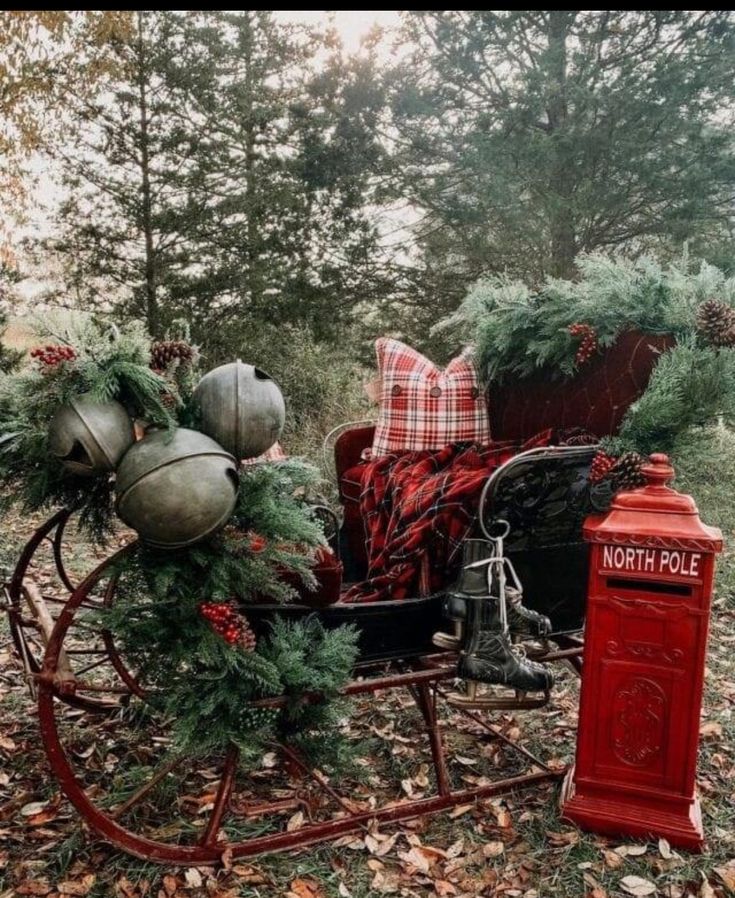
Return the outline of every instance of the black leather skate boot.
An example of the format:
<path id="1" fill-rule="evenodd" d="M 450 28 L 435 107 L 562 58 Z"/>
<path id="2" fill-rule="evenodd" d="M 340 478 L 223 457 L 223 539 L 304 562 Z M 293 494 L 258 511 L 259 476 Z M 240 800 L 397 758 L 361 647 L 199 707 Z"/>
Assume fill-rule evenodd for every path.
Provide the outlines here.
<path id="1" fill-rule="evenodd" d="M 526 607 L 523 603 L 521 591 L 507 585 L 506 595 L 508 627 L 511 635 L 536 639 L 542 638 L 549 635 L 552 630 L 552 624 L 548 617 Z"/>
<path id="2" fill-rule="evenodd" d="M 495 606 L 497 600 L 481 600 L 468 601 L 467 639 L 458 661 L 458 675 L 467 681 L 467 694 L 454 693 L 449 697 L 452 703 L 460 706 L 489 709 L 504 709 L 540 707 L 548 701 L 548 695 L 553 685 L 553 676 L 544 665 L 531 661 L 511 642 L 509 634 L 498 627 L 499 615 Z M 481 683 L 512 688 L 516 692 L 514 696 L 491 695 L 484 697 L 477 696 L 477 687 Z M 540 692 L 544 695 L 539 698 L 526 698 L 526 692 Z"/>
<path id="3" fill-rule="evenodd" d="M 467 598 L 486 596 L 488 591 L 487 584 L 487 567 L 468 567 L 476 562 L 490 558 L 494 550 L 493 544 L 483 539 L 467 539 L 462 546 L 463 554 L 461 568 L 456 582 L 443 601 L 443 614 L 454 623 L 455 633 L 437 632 L 432 639 L 433 643 L 441 648 L 458 651 L 462 640 L 462 625 L 467 616 Z"/>
<path id="4" fill-rule="evenodd" d="M 467 617 L 467 597 L 487 595 L 487 566 L 466 569 L 465 565 L 490 558 L 494 550 L 492 543 L 484 540 L 467 540 L 463 547 L 463 565 L 457 582 L 444 601 L 443 609 L 445 616 L 454 621 L 455 633 L 436 632 L 432 638 L 433 643 L 441 648 L 456 651 L 460 650 L 462 623 Z M 552 625 L 549 618 L 523 605 L 521 591 L 507 585 L 506 594 L 508 627 L 512 636 L 524 638 L 541 639 L 551 633 Z M 494 625 L 499 627 L 499 622 L 495 620 Z"/>

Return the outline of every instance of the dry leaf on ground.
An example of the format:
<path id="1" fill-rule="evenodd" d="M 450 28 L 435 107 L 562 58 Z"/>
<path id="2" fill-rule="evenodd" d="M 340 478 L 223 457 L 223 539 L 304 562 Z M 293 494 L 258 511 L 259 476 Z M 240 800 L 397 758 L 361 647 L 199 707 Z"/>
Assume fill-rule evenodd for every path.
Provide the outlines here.
<path id="1" fill-rule="evenodd" d="M 657 889 L 654 883 L 641 877 L 635 875 L 632 875 L 621 878 L 620 884 L 625 891 L 637 898 L 644 898 L 655 893 Z"/>

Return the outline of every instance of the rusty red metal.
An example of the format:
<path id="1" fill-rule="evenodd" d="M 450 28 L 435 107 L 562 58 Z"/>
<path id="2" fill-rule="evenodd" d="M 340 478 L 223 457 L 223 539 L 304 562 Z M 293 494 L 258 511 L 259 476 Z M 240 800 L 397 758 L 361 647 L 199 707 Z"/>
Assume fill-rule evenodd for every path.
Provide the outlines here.
<path id="1" fill-rule="evenodd" d="M 583 533 L 592 546 L 576 766 L 566 779 L 562 814 L 587 829 L 616 835 L 665 837 L 671 844 L 699 851 L 705 842 L 695 783 L 699 727 L 715 557 L 722 548 L 722 533 L 701 523 L 694 500 L 666 486 L 675 474 L 666 456 L 655 453 L 643 470 L 648 485 L 616 496 L 608 515 L 588 518 Z"/>
<path id="2" fill-rule="evenodd" d="M 523 747 L 515 744 L 469 711 L 467 716 L 482 723 L 490 737 L 502 739 L 508 751 L 514 751 L 531 765 L 531 771 L 472 788 L 453 789 L 448 775 L 441 721 L 437 711 L 437 701 L 441 696 L 440 684 L 456 675 L 452 653 L 435 653 L 397 671 L 361 671 L 362 677 L 349 683 L 343 691 L 348 696 L 398 688 L 410 690 L 423 716 L 435 774 L 437 795 L 403 801 L 368 810 L 352 810 L 353 806 L 319 771 L 313 770 L 289 746 L 281 746 L 283 754 L 337 804 L 338 812 L 334 819 L 312 822 L 292 831 L 283 831 L 228 843 L 220 840 L 221 828 L 227 813 L 237 765 L 237 751 L 233 748 L 227 753 L 215 800 L 199 841 L 191 845 L 158 841 L 125 826 L 120 818 L 174 768 L 164 766 L 118 809 L 95 803 L 95 791 L 89 792 L 75 770 L 71 753 L 66 749 L 59 727 L 58 664 L 64 641 L 77 611 L 84 606 L 91 592 L 119 559 L 121 554 L 132 549 L 128 546 L 99 565 L 74 591 L 61 612 L 49 643 L 39 681 L 39 719 L 43 742 L 52 769 L 62 789 L 89 825 L 101 836 L 119 848 L 145 860 L 172 863 L 215 863 L 227 847 L 235 858 L 285 850 L 325 841 L 366 828 L 370 821 L 391 822 L 410 819 L 560 778 L 564 771 L 552 770 Z M 256 804 L 257 815 L 282 811 L 285 801 L 281 794 L 274 802 Z M 300 804 L 299 795 L 285 800 L 288 807 Z M 113 695 L 125 689 L 111 685 L 107 689 Z M 258 703 L 272 706 L 279 703 L 278 699 Z M 95 684 L 81 684 L 81 688 L 90 688 Z"/>

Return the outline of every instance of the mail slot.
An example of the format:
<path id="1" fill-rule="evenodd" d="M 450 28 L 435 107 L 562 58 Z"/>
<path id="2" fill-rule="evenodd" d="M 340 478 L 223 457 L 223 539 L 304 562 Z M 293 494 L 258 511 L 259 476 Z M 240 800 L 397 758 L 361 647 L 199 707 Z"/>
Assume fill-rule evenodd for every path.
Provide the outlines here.
<path id="1" fill-rule="evenodd" d="M 666 486 L 675 474 L 666 455 L 653 454 L 643 471 L 648 483 L 642 488 L 617 494 L 607 515 L 587 518 L 584 529 L 585 539 L 592 544 L 576 761 L 566 779 L 562 799 L 563 816 L 587 829 L 612 835 L 665 838 L 673 845 L 699 851 L 704 843 L 700 806 L 696 793 L 696 770 L 701 704 L 715 560 L 722 547 L 722 532 L 702 523 L 693 499 Z"/>

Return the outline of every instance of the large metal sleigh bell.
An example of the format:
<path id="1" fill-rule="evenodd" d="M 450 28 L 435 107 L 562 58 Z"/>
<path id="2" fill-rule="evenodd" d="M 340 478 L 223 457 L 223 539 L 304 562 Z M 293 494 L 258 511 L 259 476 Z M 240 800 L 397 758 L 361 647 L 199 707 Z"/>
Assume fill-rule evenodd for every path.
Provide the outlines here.
<path id="1" fill-rule="evenodd" d="M 271 447 L 280 436 L 285 420 L 285 404 L 280 388 L 270 376 L 256 367 L 237 360 L 214 369 L 206 374 L 199 382 L 194 392 L 194 398 L 199 414 L 199 425 L 202 431 L 213 438 L 238 459 L 257 457 Z"/>
<path id="2" fill-rule="evenodd" d="M 196 431 L 180 428 L 174 431 L 156 430 L 134 445 L 125 455 L 118 469 L 116 481 L 116 510 L 121 519 L 136 531 L 144 542 L 162 548 L 178 548 L 193 544 L 214 534 L 227 523 L 235 507 L 238 485 L 237 465 L 235 459 L 210 437 Z"/>
<path id="3" fill-rule="evenodd" d="M 114 470 L 121 458 L 134 441 L 133 423 L 124 407 L 118 401 L 96 402 L 82 395 L 59 407 L 52 418 L 49 428 L 49 450 L 70 473 L 83 476 L 93 476 Z"/>

